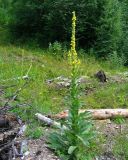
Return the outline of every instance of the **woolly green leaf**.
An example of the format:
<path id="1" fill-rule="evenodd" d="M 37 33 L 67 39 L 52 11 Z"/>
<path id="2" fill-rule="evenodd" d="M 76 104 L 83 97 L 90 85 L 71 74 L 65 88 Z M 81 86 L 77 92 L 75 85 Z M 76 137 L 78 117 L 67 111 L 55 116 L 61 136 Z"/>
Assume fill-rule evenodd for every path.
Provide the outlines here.
<path id="1" fill-rule="evenodd" d="M 77 135 L 78 139 L 82 142 L 83 145 L 87 147 L 89 144 L 89 142 L 88 141 L 83 139 L 82 137 Z"/>

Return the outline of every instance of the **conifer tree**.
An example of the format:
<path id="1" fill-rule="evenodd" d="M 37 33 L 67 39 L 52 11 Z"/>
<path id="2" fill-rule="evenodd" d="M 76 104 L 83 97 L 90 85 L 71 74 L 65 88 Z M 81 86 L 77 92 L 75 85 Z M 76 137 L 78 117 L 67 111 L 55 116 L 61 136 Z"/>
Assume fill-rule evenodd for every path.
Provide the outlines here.
<path id="1" fill-rule="evenodd" d="M 120 2 L 122 6 L 123 13 L 122 20 L 122 31 L 123 29 L 122 40 L 120 46 L 120 52 L 125 56 L 127 64 L 126 62 L 127 65 L 128 63 L 128 1 L 126 0 L 122 0 L 124 1 L 120 0 L 122 1 Z"/>
<path id="2" fill-rule="evenodd" d="M 122 9 L 120 5 L 118 0 L 107 0 L 103 1 L 103 5 L 101 15 L 99 22 L 99 24 L 97 28 L 97 38 L 96 45 L 97 55 L 101 57 L 106 57 L 108 54 L 118 50 L 118 47 L 121 40 L 122 32 Z"/>

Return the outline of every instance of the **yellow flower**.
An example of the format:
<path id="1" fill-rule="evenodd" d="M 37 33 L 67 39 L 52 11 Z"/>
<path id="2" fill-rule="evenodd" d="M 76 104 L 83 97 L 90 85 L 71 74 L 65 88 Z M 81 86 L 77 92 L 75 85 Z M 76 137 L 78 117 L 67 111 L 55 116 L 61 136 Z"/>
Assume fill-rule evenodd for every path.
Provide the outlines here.
<path id="1" fill-rule="evenodd" d="M 72 23 L 72 31 L 71 44 L 71 48 L 68 54 L 69 62 L 71 66 L 76 68 L 76 66 L 77 68 L 80 63 L 80 59 L 79 61 L 76 50 L 76 40 L 75 36 L 76 28 L 76 17 L 75 12 L 73 12 Z"/>

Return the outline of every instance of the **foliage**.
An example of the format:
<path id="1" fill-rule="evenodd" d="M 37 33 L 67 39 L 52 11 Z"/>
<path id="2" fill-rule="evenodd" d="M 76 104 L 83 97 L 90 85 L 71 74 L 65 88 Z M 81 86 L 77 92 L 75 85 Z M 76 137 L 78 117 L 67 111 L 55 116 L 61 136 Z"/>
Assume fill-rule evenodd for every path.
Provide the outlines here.
<path id="1" fill-rule="evenodd" d="M 38 38 L 40 35 L 41 29 L 43 26 L 42 22 L 41 18 L 42 20 L 41 14 L 42 16 L 42 10 L 41 3 L 43 2 L 37 1 L 37 4 L 36 1 L 25 0 L 27 1 L 21 0 L 17 0 L 19 1 L 12 0 L 12 7 L 10 11 L 11 18 L 10 19 L 9 28 L 11 32 L 12 33 L 13 33 L 12 37 L 12 41 L 14 39 L 13 37 L 22 39 L 22 41 L 24 41 L 28 40 L 28 37 L 32 39 L 33 38 L 34 38 L 36 42 L 36 36 L 33 36 L 37 34 L 37 30 L 38 32 Z"/>
<path id="2" fill-rule="evenodd" d="M 63 75 L 65 77 L 70 77 L 68 64 L 66 59 L 58 59 L 54 57 L 50 51 L 36 48 L 31 48 L 33 49 L 18 46 L 10 45 L 2 46 L 1 44 L 0 49 L 0 79 L 1 77 L 0 86 L 7 85 L 9 86 L 15 83 L 16 87 L 7 89 L 7 94 L 13 95 L 16 89 L 20 87 L 21 85 L 19 80 L 13 82 L 12 80 L 7 80 L 16 77 L 22 76 L 26 73 L 32 63 L 32 67 L 30 72 L 30 76 L 31 80 L 28 85 L 23 91 L 21 95 L 20 93 L 21 100 L 25 102 L 33 105 L 32 114 L 36 112 L 36 108 L 38 112 L 49 113 L 56 113 L 66 109 L 68 105 L 66 105 L 64 99 L 66 99 L 68 90 L 67 88 L 62 88 L 64 89 L 57 88 L 55 84 L 46 84 L 47 80 L 55 78 Z M 108 106 L 115 108 L 121 107 L 126 108 L 128 105 L 128 96 L 127 94 L 128 86 L 127 82 L 123 81 L 119 84 L 109 82 L 102 86 L 93 78 L 94 73 L 101 69 L 108 73 L 107 74 L 111 76 L 113 75 L 117 75 L 117 82 L 118 80 L 118 75 L 120 72 L 125 79 L 124 74 L 128 69 L 124 67 L 118 68 L 112 68 L 108 62 L 100 61 L 91 56 L 85 54 L 85 58 L 81 58 L 81 62 L 80 67 L 79 76 L 88 76 L 90 83 L 83 84 L 83 89 L 80 88 L 80 98 L 84 103 L 84 107 L 93 108 L 108 108 Z M 21 111 L 19 114 L 23 116 L 28 116 L 28 112 L 25 112 L 26 108 L 30 108 L 28 107 L 17 109 L 17 112 Z M 90 93 L 87 95 L 85 94 Z"/>
<path id="3" fill-rule="evenodd" d="M 60 43 L 57 41 L 56 40 L 53 44 L 49 43 L 49 51 L 53 53 L 53 55 L 58 55 L 63 52 L 61 43 Z"/>
<path id="4" fill-rule="evenodd" d="M 7 86 L 9 88 L 4 89 L 4 94 L 1 93 L 1 97 L 0 106 L 3 106 L 7 97 L 11 97 L 15 92 L 22 84 L 19 80 L 14 81 L 10 79 L 22 76 L 27 72 L 32 62 L 32 67 L 30 73 L 29 72 L 30 79 L 29 83 L 20 94 L 17 98 L 17 101 L 13 102 L 19 104 L 19 99 L 21 104 L 28 104 L 28 106 L 22 106 L 15 109 L 15 114 L 20 115 L 22 119 L 29 123 L 33 127 L 29 129 L 37 128 L 37 123 L 33 124 L 36 120 L 34 116 L 35 113 L 38 112 L 49 114 L 57 113 L 68 108 L 69 105 L 65 104 L 65 100 L 69 91 L 66 87 L 62 89 L 58 88 L 53 84 L 46 84 L 47 80 L 52 79 L 58 77 L 62 75 L 65 77 L 70 77 L 69 68 L 67 60 L 63 59 L 59 60 L 54 57 L 50 51 L 37 48 L 27 48 L 19 46 L 9 45 L 0 45 L 0 76 L 1 80 L 0 82 L 0 86 L 5 87 Z M 81 61 L 80 67 L 79 69 L 80 75 L 88 75 L 88 82 L 84 84 L 82 89 L 80 85 L 80 92 L 79 97 L 83 104 L 83 108 L 111 108 L 128 108 L 128 85 L 127 81 L 123 81 L 122 78 L 126 78 L 127 68 L 123 67 L 116 68 L 112 68 L 109 63 L 103 61 L 99 61 L 93 57 L 86 54 L 85 53 L 85 57 L 80 59 Z M 93 78 L 93 74 L 102 68 L 109 77 L 110 76 L 122 77 L 121 83 L 112 82 L 108 82 L 102 85 Z M 87 150 L 87 153 L 92 152 L 95 148 L 95 144 L 91 144 L 91 148 Z M 118 150 L 117 154 L 119 153 L 120 145 L 119 141 Z M 100 144 L 105 144 L 105 142 L 102 143 L 100 139 Z M 33 107 L 28 107 L 30 103 Z M 103 146 L 98 146 L 100 150 Z M 29 136 L 34 133 L 30 132 Z M 86 124 L 86 120 L 84 123 Z"/>
<path id="5" fill-rule="evenodd" d="M 110 108 L 118 108 L 120 105 L 120 108 L 127 108 L 128 106 L 128 100 L 127 102 L 128 96 L 127 92 L 128 86 L 127 82 L 122 82 L 122 85 L 121 82 L 119 86 L 119 84 L 114 82 L 115 83 L 109 83 L 105 86 L 102 89 L 101 85 L 95 86 L 94 84 L 94 89 L 95 87 L 97 88 L 95 92 L 92 92 L 92 94 L 90 94 L 85 97 L 83 96 L 81 97 L 84 102 L 86 102 L 86 103 L 85 107 L 92 108 L 98 109 L 96 108 L 102 109 L 100 108 L 104 109 L 109 107 Z M 118 82 L 118 77 L 117 80 Z M 90 89 L 90 86 L 89 87 Z"/>
<path id="6" fill-rule="evenodd" d="M 70 27 L 70 23 L 71 13 L 73 9 L 77 11 L 78 17 L 78 31 L 77 33 L 79 41 L 84 47 L 86 41 L 88 47 L 91 43 L 94 43 L 95 37 L 95 33 L 94 29 L 97 22 L 95 18 L 96 15 L 98 18 L 98 15 L 92 14 L 96 12 L 97 6 L 97 0 L 93 0 L 92 2 L 89 1 L 85 3 L 81 0 L 79 2 L 68 0 L 57 0 L 49 1 L 51 0 L 45 1 L 39 1 L 31 0 L 33 1 L 27 0 L 28 1 L 21 0 L 17 1 L 13 0 L 12 15 L 12 19 L 10 24 L 10 28 L 13 34 L 16 38 L 33 37 L 37 37 L 39 40 L 41 45 L 51 42 L 52 43 L 56 41 L 62 41 L 60 42 L 69 41 L 70 39 L 70 34 L 71 30 Z"/>
<path id="7" fill-rule="evenodd" d="M 102 3 L 102 7 L 101 10 L 102 10 L 97 29 L 97 38 L 96 45 L 97 55 L 101 57 L 105 57 L 109 54 L 118 50 L 119 46 L 120 42 L 121 44 L 122 30 L 122 8 L 118 0 L 107 0 L 100 2 Z"/>
<path id="8" fill-rule="evenodd" d="M 127 46 L 127 37 L 128 30 L 127 21 L 128 13 L 127 8 L 128 4 L 127 0 L 107 0 L 109 1 L 104 0 L 100 1 L 101 0 L 94 0 L 86 2 L 82 0 L 77 1 L 67 0 L 52 0 L 54 1 L 48 0 L 46 1 L 42 0 L 38 1 L 34 0 L 0 0 L 0 23 L 8 25 L 10 32 L 10 37 L 15 43 L 18 40 L 23 43 L 25 42 L 30 43 L 30 42 L 35 43 L 41 46 L 48 46 L 49 43 L 53 44 L 55 42 L 66 42 L 66 43 L 70 41 L 71 27 L 70 19 L 72 10 L 76 10 L 78 16 L 77 23 L 77 38 L 76 38 L 78 46 L 82 46 L 88 50 L 94 49 L 94 53 L 99 57 L 107 57 L 111 53 L 115 52 L 122 53 L 128 57 Z"/>
<path id="9" fill-rule="evenodd" d="M 0 0 L 0 26 L 3 26 L 4 24 L 4 26 L 8 24 L 9 23 L 10 13 L 9 15 L 9 10 L 11 6 L 11 0 Z"/>
<path id="10" fill-rule="evenodd" d="M 123 34 L 122 35 L 120 47 L 120 52 L 122 52 L 125 56 L 127 60 L 126 64 L 127 63 L 128 65 L 128 42 L 127 44 L 128 38 L 128 22 L 127 24 L 128 20 L 128 9 L 127 11 L 128 5 L 128 1 L 126 0 L 121 1 L 122 0 L 120 0 L 121 2 L 123 11 L 122 22 Z"/>
<path id="11" fill-rule="evenodd" d="M 108 58 L 109 64 L 110 62 L 110 67 L 113 68 L 119 68 L 123 66 L 124 66 L 124 65 L 126 62 L 126 57 L 122 54 L 123 55 L 118 55 L 116 51 L 115 51 L 111 54 L 109 54 Z"/>
<path id="12" fill-rule="evenodd" d="M 121 134 L 123 135 L 116 136 L 116 140 L 113 148 L 113 152 L 116 156 L 118 158 L 124 160 L 128 159 L 128 151 L 127 153 L 128 149 L 128 139 L 127 134 Z"/>
<path id="13" fill-rule="evenodd" d="M 25 134 L 26 134 L 26 136 L 31 138 L 36 139 L 40 138 L 43 134 L 43 131 L 42 130 L 44 129 L 38 126 L 39 127 L 35 127 L 35 125 L 31 125 L 30 127 L 30 124 L 27 128 L 27 130 Z"/>
<path id="14" fill-rule="evenodd" d="M 69 52 L 69 59 L 71 67 L 71 79 L 70 98 L 70 105 L 69 116 L 66 122 L 64 123 L 65 127 L 62 126 L 61 131 L 55 132 L 50 135 L 49 140 L 50 145 L 49 146 L 56 151 L 59 155 L 65 159 L 74 160 L 83 160 L 85 159 L 90 160 L 94 155 L 89 150 L 92 146 L 91 147 L 92 143 L 91 142 L 94 137 L 94 133 L 92 129 L 92 125 L 90 113 L 87 113 L 87 112 L 79 114 L 80 104 L 79 105 L 78 91 L 78 87 L 76 81 L 76 80 L 78 73 L 78 67 L 80 63 L 79 59 L 77 57 L 77 53 L 75 49 L 75 27 L 76 25 L 75 20 L 76 22 L 75 12 L 73 12 L 72 25 L 72 32 L 71 45 L 71 49 Z"/>
<path id="15" fill-rule="evenodd" d="M 115 118 L 110 120 L 112 121 L 116 124 L 120 124 L 120 125 L 125 123 L 126 121 L 126 119 L 121 117 L 122 116 L 118 116 Z"/>

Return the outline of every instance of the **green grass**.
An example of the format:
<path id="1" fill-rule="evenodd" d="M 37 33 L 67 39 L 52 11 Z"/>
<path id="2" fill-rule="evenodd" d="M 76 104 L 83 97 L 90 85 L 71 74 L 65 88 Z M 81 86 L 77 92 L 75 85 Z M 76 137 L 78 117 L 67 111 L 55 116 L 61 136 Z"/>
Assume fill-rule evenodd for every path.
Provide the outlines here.
<path id="1" fill-rule="evenodd" d="M 125 133 L 122 134 L 115 137 L 116 140 L 113 148 L 113 152 L 115 156 L 119 159 L 126 160 L 128 159 L 128 140 L 127 133 L 123 134 Z"/>
<path id="2" fill-rule="evenodd" d="M 54 56 L 52 53 L 47 50 L 42 50 L 37 48 L 33 49 L 23 48 L 10 45 L 11 46 L 0 46 L 0 86 L 16 85 L 17 86 L 6 89 L 5 93 L 2 97 L 4 98 L 0 102 L 2 106 L 5 102 L 7 97 L 11 96 L 16 90 L 22 86 L 25 80 L 13 80 L 11 79 L 26 75 L 31 65 L 32 66 L 29 75 L 30 79 L 26 87 L 21 91 L 19 96 L 18 96 L 20 103 L 27 103 L 32 105 L 32 107 L 28 107 L 21 109 L 16 109 L 14 110 L 26 118 L 31 115 L 38 111 L 39 112 L 50 114 L 56 113 L 68 108 L 67 99 L 68 93 L 68 89 L 64 88 L 65 89 L 57 89 L 55 85 L 50 85 L 50 86 L 46 84 L 46 80 L 54 78 L 62 75 L 69 78 L 70 72 L 70 68 L 68 62 L 66 58 L 62 58 L 58 56 Z M 99 84 L 93 77 L 96 72 L 101 69 L 110 74 L 115 74 L 126 71 L 128 69 L 123 67 L 112 69 L 108 62 L 101 62 L 97 61 L 94 57 L 90 57 L 85 54 L 84 58 L 81 58 L 81 65 L 79 74 L 89 76 L 92 82 L 91 84 L 86 84 L 81 88 L 80 98 L 83 102 L 83 107 L 88 108 L 116 108 L 120 107 L 124 108 L 128 106 L 127 100 L 128 98 L 128 83 L 116 84 L 108 84 L 102 87 Z M 90 94 L 86 96 L 83 90 L 89 87 L 95 88 L 95 90 Z M 14 104 L 19 102 L 13 102 Z"/>
<path id="3" fill-rule="evenodd" d="M 91 94 L 86 96 L 87 97 L 83 97 L 85 98 L 85 101 L 86 105 L 84 105 L 88 108 L 105 108 L 103 109 L 108 108 L 128 108 L 128 94 L 127 89 L 128 91 L 128 84 L 126 83 L 122 83 L 124 84 L 109 84 L 104 87 L 100 87 L 100 85 L 95 92 Z"/>

